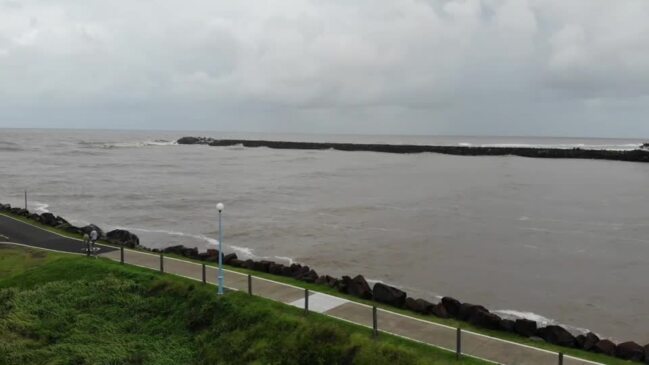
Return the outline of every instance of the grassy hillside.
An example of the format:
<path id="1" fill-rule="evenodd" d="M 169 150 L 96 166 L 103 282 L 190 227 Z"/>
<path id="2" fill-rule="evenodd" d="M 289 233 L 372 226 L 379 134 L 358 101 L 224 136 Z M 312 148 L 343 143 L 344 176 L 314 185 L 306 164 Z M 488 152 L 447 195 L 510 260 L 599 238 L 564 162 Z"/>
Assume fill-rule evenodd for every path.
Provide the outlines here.
<path id="1" fill-rule="evenodd" d="M 99 259 L 92 259 L 0 245 L 0 364 L 283 364 L 480 364 L 475 360 L 466 358 L 457 363 L 452 354 L 419 344 L 382 334 L 380 340 L 373 342 L 367 329 L 315 314 L 305 317 L 301 310 L 234 291 L 218 299 L 213 288 L 188 280 Z"/>

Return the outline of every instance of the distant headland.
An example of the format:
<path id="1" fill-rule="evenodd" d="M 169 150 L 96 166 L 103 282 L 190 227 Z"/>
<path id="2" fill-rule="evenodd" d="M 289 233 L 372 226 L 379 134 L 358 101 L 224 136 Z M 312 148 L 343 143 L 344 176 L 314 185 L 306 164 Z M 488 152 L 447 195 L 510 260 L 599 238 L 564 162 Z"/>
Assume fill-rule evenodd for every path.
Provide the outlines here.
<path id="1" fill-rule="evenodd" d="M 207 137 L 182 137 L 176 143 L 187 145 L 197 144 L 213 146 L 230 146 L 241 145 L 245 147 L 264 147 L 278 149 L 321 150 L 358 151 L 405 154 L 422 153 L 436 153 L 467 156 L 504 156 L 509 155 L 534 158 L 579 159 L 591 159 L 612 160 L 634 162 L 649 162 L 649 143 L 645 143 L 634 150 L 608 150 L 573 148 L 517 147 L 456 146 L 374 144 L 315 142 L 301 142 L 229 139 L 215 139 Z"/>

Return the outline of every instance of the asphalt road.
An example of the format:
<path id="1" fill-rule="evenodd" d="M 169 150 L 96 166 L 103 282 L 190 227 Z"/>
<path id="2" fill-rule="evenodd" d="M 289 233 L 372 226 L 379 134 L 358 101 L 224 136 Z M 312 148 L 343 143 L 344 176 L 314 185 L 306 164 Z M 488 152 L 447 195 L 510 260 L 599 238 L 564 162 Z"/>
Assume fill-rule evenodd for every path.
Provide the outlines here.
<path id="1" fill-rule="evenodd" d="M 0 242 L 9 242 L 23 244 L 36 247 L 74 253 L 81 253 L 84 246 L 82 241 L 77 240 L 61 236 L 23 222 L 0 214 Z M 104 253 L 117 250 L 113 247 L 97 245 L 100 248 L 99 253 Z"/>

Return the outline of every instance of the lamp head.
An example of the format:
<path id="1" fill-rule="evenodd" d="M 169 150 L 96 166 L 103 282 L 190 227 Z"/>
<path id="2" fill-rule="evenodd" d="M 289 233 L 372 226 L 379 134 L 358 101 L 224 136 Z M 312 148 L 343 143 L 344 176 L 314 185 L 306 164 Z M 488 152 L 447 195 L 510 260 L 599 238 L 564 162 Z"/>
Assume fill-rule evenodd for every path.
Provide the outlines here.
<path id="1" fill-rule="evenodd" d="M 216 207 L 219 212 L 223 211 L 224 207 L 224 204 L 220 202 L 217 205 L 216 203 Z"/>

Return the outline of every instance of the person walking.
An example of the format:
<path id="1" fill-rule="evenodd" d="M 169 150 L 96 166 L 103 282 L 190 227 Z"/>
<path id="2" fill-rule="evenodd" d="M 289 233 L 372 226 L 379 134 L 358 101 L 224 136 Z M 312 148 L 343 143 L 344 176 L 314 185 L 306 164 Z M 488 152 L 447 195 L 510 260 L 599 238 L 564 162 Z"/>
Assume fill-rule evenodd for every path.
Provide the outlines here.
<path id="1" fill-rule="evenodd" d="M 90 232 L 89 243 L 89 251 L 90 251 L 92 255 L 96 257 L 96 253 L 95 244 L 98 238 L 98 234 L 96 230 L 94 229 Z"/>
<path id="2" fill-rule="evenodd" d="M 89 237 L 88 233 L 84 233 L 83 238 L 83 242 L 87 256 L 90 256 L 91 251 L 90 240 L 90 235 Z"/>

